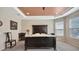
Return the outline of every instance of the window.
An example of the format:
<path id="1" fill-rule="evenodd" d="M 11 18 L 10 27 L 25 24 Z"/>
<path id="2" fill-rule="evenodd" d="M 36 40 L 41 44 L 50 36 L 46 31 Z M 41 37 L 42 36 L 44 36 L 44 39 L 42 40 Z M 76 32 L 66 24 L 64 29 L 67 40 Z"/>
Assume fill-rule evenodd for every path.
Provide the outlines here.
<path id="1" fill-rule="evenodd" d="M 72 37 L 79 38 L 79 17 L 75 17 L 71 19 L 70 18 L 69 24 L 69 28 L 70 36 Z"/>
<path id="2" fill-rule="evenodd" d="M 55 34 L 58 36 L 63 36 L 64 34 L 64 21 L 61 19 L 59 19 L 55 21 Z"/>

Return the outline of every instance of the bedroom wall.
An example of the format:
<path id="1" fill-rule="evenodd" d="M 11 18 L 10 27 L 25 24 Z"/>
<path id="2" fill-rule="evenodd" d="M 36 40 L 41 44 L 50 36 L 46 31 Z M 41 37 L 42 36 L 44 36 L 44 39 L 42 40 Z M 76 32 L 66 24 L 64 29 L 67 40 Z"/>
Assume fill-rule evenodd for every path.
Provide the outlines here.
<path id="1" fill-rule="evenodd" d="M 75 37 L 76 38 L 71 37 L 69 34 L 69 26 L 68 28 L 69 24 L 69 20 L 73 20 L 70 18 L 74 17 L 79 16 L 79 11 L 77 11 L 71 14 L 72 15 L 67 16 L 65 20 L 66 20 L 66 25 L 67 23 L 66 27 L 67 31 L 66 29 L 66 37 L 65 41 L 70 44 L 79 48 L 79 39 Z"/>
<path id="2" fill-rule="evenodd" d="M 12 8 L 7 7 L 5 8 L 0 8 L 0 19 L 3 23 L 3 26 L 0 27 L 0 50 L 3 50 L 5 47 L 5 43 L 4 43 L 6 39 L 5 34 L 3 33 L 8 32 L 12 32 L 12 38 L 17 40 L 18 42 L 18 34 L 20 31 L 21 27 L 20 26 L 21 20 L 16 17 L 16 13 L 14 9 Z M 16 21 L 18 24 L 18 30 L 10 30 L 10 20 Z M 8 13 L 8 11 L 9 11 L 9 12 Z"/>
<path id="3" fill-rule="evenodd" d="M 54 20 L 49 20 L 51 19 L 47 20 L 22 20 L 21 23 L 21 32 L 26 32 L 27 28 L 28 29 L 30 30 L 30 34 L 32 34 L 32 25 L 48 25 L 48 34 L 55 32 L 54 31 L 54 22 L 53 24 Z"/>
<path id="4" fill-rule="evenodd" d="M 63 41 L 74 46 L 78 47 L 79 49 L 79 39 L 75 37 L 76 38 L 71 37 L 69 33 L 69 20 L 73 20 L 70 18 L 74 17 L 79 16 L 79 11 L 77 11 L 63 18 L 64 20 L 64 36 L 63 37 L 59 36 L 57 38 L 58 40 Z"/>

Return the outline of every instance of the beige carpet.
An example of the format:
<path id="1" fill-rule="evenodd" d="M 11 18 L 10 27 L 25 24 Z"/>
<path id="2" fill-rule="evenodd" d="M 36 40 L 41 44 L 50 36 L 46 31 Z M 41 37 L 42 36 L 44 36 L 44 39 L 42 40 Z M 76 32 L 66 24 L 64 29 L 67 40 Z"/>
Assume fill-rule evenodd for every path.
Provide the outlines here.
<path id="1" fill-rule="evenodd" d="M 63 42 L 57 41 L 57 51 L 79 51 L 79 48 L 77 48 L 73 46 Z M 17 42 L 17 45 L 15 47 L 6 49 L 3 51 L 24 51 L 24 41 L 21 41 Z M 52 48 L 49 48 L 45 49 L 27 49 L 27 51 L 54 51 L 54 49 Z"/>

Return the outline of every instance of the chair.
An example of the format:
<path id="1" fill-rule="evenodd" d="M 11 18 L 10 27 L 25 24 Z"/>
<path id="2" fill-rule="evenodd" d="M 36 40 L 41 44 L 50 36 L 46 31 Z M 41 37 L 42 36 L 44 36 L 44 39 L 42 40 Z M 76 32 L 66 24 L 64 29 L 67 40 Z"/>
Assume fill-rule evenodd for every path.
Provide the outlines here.
<path id="1" fill-rule="evenodd" d="M 6 48 L 11 48 L 15 46 L 16 44 L 16 40 L 13 40 L 12 37 L 12 33 L 11 32 L 7 32 L 6 34 L 5 32 L 6 36 L 5 47 Z"/>
<path id="2" fill-rule="evenodd" d="M 26 39 L 25 38 L 25 33 L 19 33 L 19 41 Z"/>
<path id="3" fill-rule="evenodd" d="M 51 33 L 51 35 L 55 35 L 55 33 Z"/>

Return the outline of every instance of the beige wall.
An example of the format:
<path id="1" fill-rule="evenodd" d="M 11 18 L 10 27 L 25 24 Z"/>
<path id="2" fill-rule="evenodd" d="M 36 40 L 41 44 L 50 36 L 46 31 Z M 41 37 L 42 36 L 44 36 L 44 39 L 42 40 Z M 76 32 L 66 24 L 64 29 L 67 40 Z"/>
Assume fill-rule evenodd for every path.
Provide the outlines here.
<path id="1" fill-rule="evenodd" d="M 16 39 L 17 42 L 18 40 L 18 34 L 20 30 L 20 21 L 16 21 L 17 22 L 18 24 L 18 30 L 10 30 L 10 21 L 11 20 L 15 21 L 15 20 L 14 19 L 10 19 L 10 20 L 8 18 L 0 18 L 3 20 L 1 20 L 3 23 L 3 25 L 4 26 L 0 27 L 0 50 L 4 49 L 5 46 L 4 45 L 5 39 L 6 41 L 5 34 L 3 33 L 8 32 L 12 32 L 12 39 Z"/>
<path id="2" fill-rule="evenodd" d="M 64 20 L 64 36 L 62 37 L 57 37 L 59 40 L 64 41 L 74 46 L 79 47 L 79 39 L 74 38 L 70 37 L 69 30 L 69 20 L 73 20 L 70 18 L 73 18 L 77 16 L 79 16 L 79 11 L 77 11 L 73 13 L 72 14 L 67 16 L 63 18 Z"/>
<path id="3" fill-rule="evenodd" d="M 12 39 L 16 39 L 17 42 L 18 40 L 18 34 L 20 31 L 21 27 L 20 26 L 21 20 L 16 18 L 16 15 L 14 10 L 13 12 L 13 8 L 0 8 L 0 19 L 3 23 L 3 26 L 0 27 L 0 50 L 4 49 L 5 47 L 5 43 L 4 43 L 6 39 L 6 37 L 4 33 L 7 32 L 12 32 Z M 10 20 L 16 21 L 18 24 L 18 30 L 10 30 Z M 9 10 L 9 14 L 8 12 Z"/>
<path id="4" fill-rule="evenodd" d="M 28 29 L 30 30 L 30 34 L 32 34 L 32 25 L 48 25 L 48 34 L 49 34 L 54 32 L 54 28 L 52 27 L 54 27 L 53 23 L 54 25 L 53 20 L 49 20 L 51 19 L 47 20 L 22 20 L 21 25 L 21 32 L 26 32 L 27 28 Z"/>
<path id="5" fill-rule="evenodd" d="M 74 46 L 79 47 L 79 39 L 76 39 L 76 37 L 74 38 L 71 37 L 69 33 L 69 30 L 67 32 L 67 37 L 66 42 Z M 73 20 L 70 18 L 79 17 L 79 11 L 77 11 L 68 16 L 66 20 L 68 19 L 69 20 Z M 69 25 L 69 21 L 67 21 L 67 25 Z M 69 29 L 68 27 L 66 28 Z"/>

